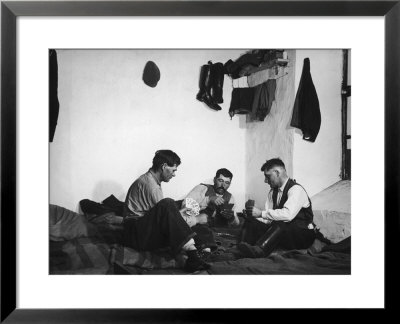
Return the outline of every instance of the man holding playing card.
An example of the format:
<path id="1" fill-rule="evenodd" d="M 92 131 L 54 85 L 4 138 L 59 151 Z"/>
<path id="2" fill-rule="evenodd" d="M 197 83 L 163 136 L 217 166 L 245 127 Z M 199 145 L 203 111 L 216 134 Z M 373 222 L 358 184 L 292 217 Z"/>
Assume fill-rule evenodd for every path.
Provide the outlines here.
<path id="1" fill-rule="evenodd" d="M 235 226 L 239 225 L 239 219 L 235 212 L 235 201 L 233 195 L 228 190 L 231 184 L 233 176 L 229 170 L 223 168 L 218 170 L 213 180 L 213 185 L 209 184 L 200 184 L 196 186 L 191 190 L 183 201 L 182 207 L 186 207 L 186 200 L 191 199 L 197 202 L 200 208 L 199 214 L 196 218 L 198 224 L 208 224 L 212 226 Z"/>
<path id="2" fill-rule="evenodd" d="M 235 202 L 232 194 L 228 192 L 233 176 L 229 170 L 222 168 L 217 171 L 212 184 L 199 184 L 193 188 L 182 202 L 182 208 L 187 208 L 190 215 L 196 219 L 195 223 L 187 221 L 192 230 L 197 234 L 194 239 L 197 247 L 201 251 L 201 255 L 205 257 L 213 250 L 218 248 L 215 239 L 214 234 L 210 227 L 227 227 L 239 225 L 239 219 L 234 210 Z"/>
<path id="3" fill-rule="evenodd" d="M 178 155 L 174 152 L 170 150 L 160 150 L 155 153 L 152 166 L 148 171 L 133 182 L 128 191 L 125 202 L 126 206 L 123 223 L 124 229 L 124 242 L 126 246 L 131 247 L 139 251 L 154 251 L 161 248 L 169 247 L 173 254 L 178 254 L 181 250 L 185 251 L 188 257 L 185 266 L 186 272 L 194 272 L 198 270 L 206 270 L 211 266 L 203 261 L 200 256 L 195 245 L 194 238 L 196 234 L 192 231 L 188 222 L 184 219 L 187 208 L 179 210 L 175 201 L 169 198 L 164 198 L 161 186 L 161 182 L 169 182 L 174 176 L 181 161 Z"/>
<path id="4" fill-rule="evenodd" d="M 310 247 L 314 241 L 315 235 L 312 206 L 310 198 L 304 188 L 294 180 L 289 178 L 283 161 L 277 157 L 266 161 L 262 166 L 261 170 L 264 174 L 265 181 L 271 188 L 268 194 L 264 210 L 254 207 L 254 203 L 250 204 L 246 204 L 246 220 L 244 224 L 240 240 L 241 240 L 237 247 L 244 257 L 254 258 L 267 257 L 278 247 L 285 250 L 300 249 L 306 249 Z"/>

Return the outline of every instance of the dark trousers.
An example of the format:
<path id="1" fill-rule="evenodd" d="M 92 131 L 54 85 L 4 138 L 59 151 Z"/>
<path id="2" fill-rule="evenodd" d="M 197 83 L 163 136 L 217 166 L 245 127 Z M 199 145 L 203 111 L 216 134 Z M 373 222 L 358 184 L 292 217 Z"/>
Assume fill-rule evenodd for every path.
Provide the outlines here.
<path id="1" fill-rule="evenodd" d="M 280 248 L 288 250 L 295 249 L 305 249 L 311 246 L 315 239 L 315 230 L 302 228 L 293 222 L 289 222 L 275 221 L 268 225 L 259 221 L 252 217 L 246 219 L 243 225 L 240 241 L 246 242 L 251 245 L 260 245 L 264 235 L 271 226 L 278 227 L 280 228 L 279 237 L 279 242 L 277 242 L 277 248 Z"/>
<path id="2" fill-rule="evenodd" d="M 131 247 L 139 251 L 152 251 L 167 247 L 171 248 L 173 254 L 179 253 L 182 248 L 195 234 L 183 219 L 176 205 L 175 201 L 169 198 L 165 198 L 160 201 L 142 217 L 127 219 L 124 220 L 124 242 L 125 246 Z"/>

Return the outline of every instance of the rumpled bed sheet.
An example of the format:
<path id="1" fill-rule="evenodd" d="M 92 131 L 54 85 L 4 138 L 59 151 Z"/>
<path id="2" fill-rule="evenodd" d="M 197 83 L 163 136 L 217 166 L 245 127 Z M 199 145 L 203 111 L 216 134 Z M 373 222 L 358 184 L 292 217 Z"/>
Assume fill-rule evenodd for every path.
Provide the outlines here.
<path id="1" fill-rule="evenodd" d="M 185 255 L 181 254 L 174 258 L 167 251 L 147 252 L 141 252 L 122 246 L 122 226 L 117 226 L 107 223 L 107 215 L 96 217 L 95 221 L 89 221 L 86 216 L 55 205 L 50 205 L 49 221 L 50 247 L 50 274 L 114 274 L 115 263 L 121 264 L 133 274 L 183 274 L 182 268 L 185 261 Z M 326 246 L 314 244 L 312 248 L 305 250 L 279 251 L 273 253 L 267 258 L 252 259 L 248 258 L 240 259 L 236 247 L 236 237 L 239 229 L 230 229 L 216 228 L 214 230 L 218 248 L 210 257 L 211 268 L 207 273 L 224 275 L 238 274 L 351 274 L 351 267 L 350 238 L 336 244 Z"/>

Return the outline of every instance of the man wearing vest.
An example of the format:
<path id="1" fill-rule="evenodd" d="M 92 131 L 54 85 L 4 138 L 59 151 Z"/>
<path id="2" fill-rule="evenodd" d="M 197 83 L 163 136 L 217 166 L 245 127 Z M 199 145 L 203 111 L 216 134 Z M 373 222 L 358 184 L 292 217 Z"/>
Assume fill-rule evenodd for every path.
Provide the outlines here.
<path id="1" fill-rule="evenodd" d="M 200 205 L 200 213 L 196 217 L 196 225 L 190 228 L 198 234 L 195 238 L 196 246 L 203 252 L 207 253 L 218 247 L 215 241 L 213 232 L 210 227 L 229 227 L 239 225 L 239 219 L 235 212 L 235 202 L 234 198 L 228 189 L 230 187 L 233 176 L 229 170 L 222 168 L 217 171 L 213 180 L 214 184 L 199 184 L 192 189 L 186 197 L 193 199 Z M 185 198 L 181 207 L 185 207 Z"/>
<path id="2" fill-rule="evenodd" d="M 187 198 L 191 198 L 198 202 L 200 206 L 200 213 L 197 217 L 198 223 L 202 224 L 207 223 L 213 226 L 218 226 L 239 225 L 239 219 L 235 212 L 235 202 L 234 198 L 228 189 L 230 187 L 233 176 L 229 170 L 223 168 L 218 170 L 213 180 L 214 184 L 200 184 L 193 188 L 186 197 Z M 185 199 L 183 201 L 183 207 L 185 207 Z"/>
<path id="3" fill-rule="evenodd" d="M 264 182 L 270 185 L 271 189 L 268 195 L 265 205 L 265 210 L 261 210 L 253 206 L 246 209 L 246 218 L 238 245 L 238 249 L 244 257 L 267 257 L 271 252 L 277 248 L 288 249 L 304 249 L 311 246 L 315 238 L 315 234 L 311 201 L 303 187 L 288 177 L 283 161 L 277 158 L 266 161 L 260 169 L 264 174 L 265 178 Z"/>

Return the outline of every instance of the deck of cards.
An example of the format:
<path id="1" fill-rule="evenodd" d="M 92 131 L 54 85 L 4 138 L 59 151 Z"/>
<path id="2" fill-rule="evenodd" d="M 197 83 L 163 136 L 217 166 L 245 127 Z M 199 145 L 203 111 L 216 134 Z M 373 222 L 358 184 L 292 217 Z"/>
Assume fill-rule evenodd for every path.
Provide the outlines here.
<path id="1" fill-rule="evenodd" d="M 199 203 L 195 200 L 191 198 L 186 198 L 185 201 L 185 205 L 188 209 L 186 210 L 186 214 L 188 214 L 190 216 L 195 216 L 199 215 L 200 209 Z"/>

